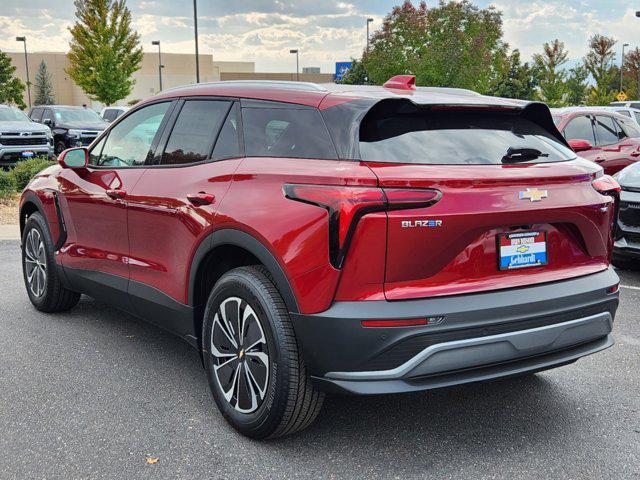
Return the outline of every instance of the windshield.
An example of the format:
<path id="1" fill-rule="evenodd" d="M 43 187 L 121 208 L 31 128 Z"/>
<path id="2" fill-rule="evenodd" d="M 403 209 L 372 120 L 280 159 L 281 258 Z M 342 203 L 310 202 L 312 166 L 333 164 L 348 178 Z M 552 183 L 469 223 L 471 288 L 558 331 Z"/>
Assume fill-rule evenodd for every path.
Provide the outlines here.
<path id="1" fill-rule="evenodd" d="M 11 121 L 26 122 L 30 122 L 30 119 L 21 111 L 14 107 L 2 107 L 0 110 L 0 121 Z"/>
<path id="2" fill-rule="evenodd" d="M 103 121 L 99 115 L 92 110 L 81 107 L 74 108 L 70 107 L 68 108 L 56 108 L 55 112 L 56 122 L 61 123 L 84 122 L 92 122 L 90 123 L 98 122 L 102 123 Z"/>
<path id="3" fill-rule="evenodd" d="M 360 131 L 360 153 L 363 160 L 398 163 L 427 164 L 501 164 L 508 151 L 519 151 L 523 149 L 532 149 L 538 152 L 527 163 L 564 161 L 575 158 L 575 153 L 542 127 L 516 113 L 443 110 L 405 112 L 376 112 L 372 111 L 363 120 Z"/>

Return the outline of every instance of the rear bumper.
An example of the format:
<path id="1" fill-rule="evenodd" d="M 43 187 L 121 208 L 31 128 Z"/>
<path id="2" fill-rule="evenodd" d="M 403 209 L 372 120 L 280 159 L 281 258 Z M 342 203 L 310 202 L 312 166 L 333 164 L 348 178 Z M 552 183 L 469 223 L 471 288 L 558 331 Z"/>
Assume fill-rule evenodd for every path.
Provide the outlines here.
<path id="1" fill-rule="evenodd" d="M 599 273 L 566 281 L 489 293 L 395 302 L 337 302 L 327 311 L 314 315 L 292 315 L 295 329 L 308 368 L 316 384 L 324 390 L 362 394 L 394 393 L 422 390 L 513 375 L 550 368 L 572 362 L 583 356 L 605 349 L 613 344 L 611 333 L 619 294 L 606 291 L 620 281 L 612 268 Z M 442 317 L 439 324 L 416 327 L 381 328 L 363 328 L 361 320 Z"/>

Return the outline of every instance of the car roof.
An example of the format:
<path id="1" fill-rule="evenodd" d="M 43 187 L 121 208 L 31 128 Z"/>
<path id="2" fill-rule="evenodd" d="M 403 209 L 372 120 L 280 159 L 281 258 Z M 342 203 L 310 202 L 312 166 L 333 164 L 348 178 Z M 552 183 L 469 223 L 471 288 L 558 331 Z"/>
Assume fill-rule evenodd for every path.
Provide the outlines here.
<path id="1" fill-rule="evenodd" d="M 324 108 L 361 99 L 365 99 L 376 102 L 383 99 L 406 99 L 418 105 L 458 105 L 508 107 L 522 108 L 531 102 L 484 96 L 470 90 L 433 87 L 415 87 L 410 89 L 388 88 L 381 86 L 366 86 L 327 84 L 317 84 L 301 82 L 246 80 L 244 81 L 224 81 L 177 87 L 163 91 L 152 99 L 192 96 L 215 96 L 248 98 L 258 100 L 284 102 Z"/>

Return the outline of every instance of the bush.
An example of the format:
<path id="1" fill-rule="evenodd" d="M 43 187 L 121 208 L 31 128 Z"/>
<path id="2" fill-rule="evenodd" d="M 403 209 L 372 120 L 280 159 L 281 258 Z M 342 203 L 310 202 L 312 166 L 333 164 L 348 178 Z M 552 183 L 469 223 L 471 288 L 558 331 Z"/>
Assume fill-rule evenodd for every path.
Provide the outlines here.
<path id="1" fill-rule="evenodd" d="M 12 177 L 15 186 L 15 190 L 22 191 L 33 177 L 42 170 L 54 164 L 54 162 L 44 157 L 35 157 L 30 159 L 24 160 L 17 162 L 13 169 L 9 171 L 8 176 Z"/>
<path id="2" fill-rule="evenodd" d="M 16 186 L 15 181 L 12 176 L 8 173 L 0 170 L 0 199 L 11 198 L 16 192 Z"/>

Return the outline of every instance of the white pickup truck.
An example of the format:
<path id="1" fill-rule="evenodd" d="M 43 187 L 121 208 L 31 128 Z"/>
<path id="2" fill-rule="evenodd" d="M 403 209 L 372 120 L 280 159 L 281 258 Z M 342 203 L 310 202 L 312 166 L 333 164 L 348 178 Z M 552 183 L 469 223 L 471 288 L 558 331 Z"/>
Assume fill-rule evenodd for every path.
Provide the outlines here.
<path id="1" fill-rule="evenodd" d="M 0 105 L 0 167 L 12 166 L 19 160 L 36 156 L 52 156 L 54 152 L 52 132 L 48 126 L 31 121 L 23 112 L 14 107 L 6 105 Z"/>

